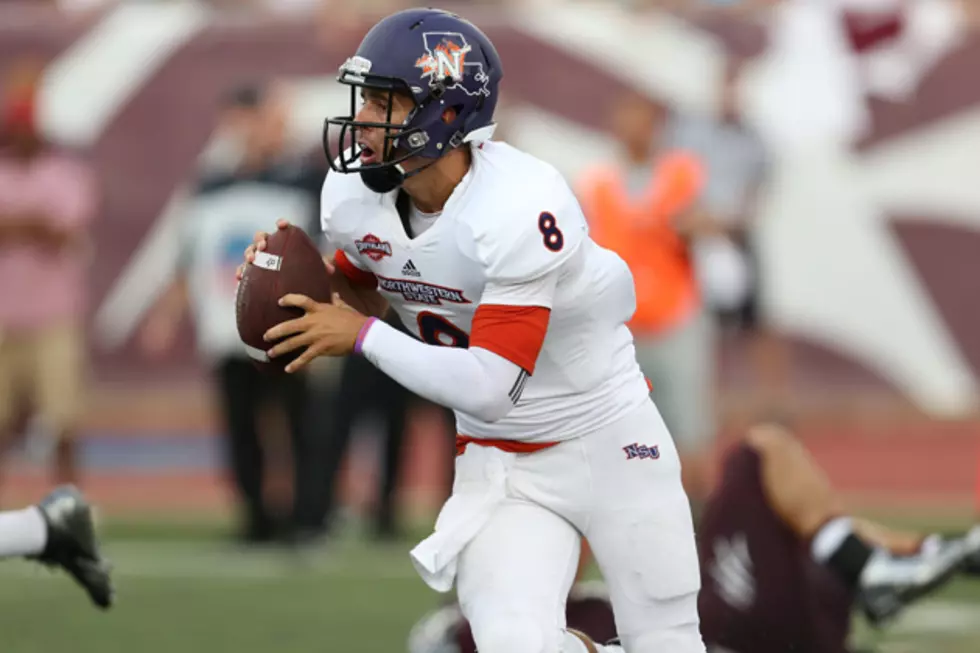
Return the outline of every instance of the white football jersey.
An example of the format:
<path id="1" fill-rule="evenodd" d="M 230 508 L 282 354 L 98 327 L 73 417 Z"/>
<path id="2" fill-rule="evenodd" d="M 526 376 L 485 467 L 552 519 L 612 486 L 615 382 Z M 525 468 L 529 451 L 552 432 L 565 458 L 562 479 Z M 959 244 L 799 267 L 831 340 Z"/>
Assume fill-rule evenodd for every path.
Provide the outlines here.
<path id="1" fill-rule="evenodd" d="M 410 239 L 395 208 L 398 191 L 383 195 L 370 191 L 356 174 L 328 174 L 322 193 L 322 225 L 327 238 L 351 263 L 376 277 L 378 288 L 411 332 L 432 345 L 467 346 L 474 314 L 481 302 L 500 306 L 543 306 L 551 310 L 543 346 L 513 410 L 503 419 L 490 423 L 456 412 L 458 433 L 471 437 L 546 442 L 570 439 L 590 432 L 626 414 L 648 399 L 649 389 L 636 361 L 632 336 L 626 325 L 635 310 L 634 281 L 621 257 L 595 244 L 589 237 L 586 221 L 574 194 L 555 168 L 504 143 L 488 142 L 473 151 L 472 167 L 443 209 L 441 216 L 419 236 Z M 551 272 L 559 275 L 554 297 L 544 300 L 527 291 L 527 283 Z"/>

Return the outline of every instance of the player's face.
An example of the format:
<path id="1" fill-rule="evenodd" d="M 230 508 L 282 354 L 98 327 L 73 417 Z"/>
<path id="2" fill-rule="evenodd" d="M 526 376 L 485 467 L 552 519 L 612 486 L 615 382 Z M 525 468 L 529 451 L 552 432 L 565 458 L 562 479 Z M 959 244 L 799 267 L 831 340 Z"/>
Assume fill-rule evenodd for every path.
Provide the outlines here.
<path id="1" fill-rule="evenodd" d="M 386 91 L 364 88 L 361 95 L 362 105 L 355 118 L 357 121 L 381 123 L 403 124 L 414 106 L 413 100 L 406 95 L 398 93 L 391 94 Z M 387 152 L 388 157 L 384 157 L 386 147 L 385 132 L 384 128 L 360 128 L 357 135 L 358 145 L 362 148 L 361 157 L 361 162 L 365 164 L 372 163 L 379 163 L 391 158 L 391 151 Z M 391 112 L 389 117 L 389 101 L 391 105 Z M 391 149 L 390 140 L 386 146 Z"/>

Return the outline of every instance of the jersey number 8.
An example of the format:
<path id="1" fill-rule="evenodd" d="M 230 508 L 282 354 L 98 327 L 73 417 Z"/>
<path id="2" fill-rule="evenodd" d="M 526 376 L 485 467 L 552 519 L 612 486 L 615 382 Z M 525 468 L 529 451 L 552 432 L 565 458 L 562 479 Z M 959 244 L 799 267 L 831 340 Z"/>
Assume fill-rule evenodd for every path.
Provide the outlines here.
<path id="1" fill-rule="evenodd" d="M 469 338 L 468 334 L 441 316 L 428 312 L 422 312 L 417 317 L 417 321 L 421 338 L 426 343 L 431 345 L 464 348 L 469 348 Z"/>
<path id="2" fill-rule="evenodd" d="M 545 247 L 553 252 L 558 252 L 562 250 L 564 243 L 564 239 L 562 231 L 558 228 L 556 219 L 550 212 L 544 212 L 539 215 L 538 226 L 540 231 L 543 236 L 543 242 Z"/>

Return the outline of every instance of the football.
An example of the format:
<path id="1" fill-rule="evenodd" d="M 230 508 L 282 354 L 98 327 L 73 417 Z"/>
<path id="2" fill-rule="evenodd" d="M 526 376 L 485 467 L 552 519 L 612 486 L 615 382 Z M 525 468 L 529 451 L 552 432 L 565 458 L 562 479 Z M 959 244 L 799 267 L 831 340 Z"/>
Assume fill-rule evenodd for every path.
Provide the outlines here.
<path id="1" fill-rule="evenodd" d="M 302 354 L 302 348 L 271 360 L 266 352 L 277 343 L 264 341 L 263 336 L 267 330 L 280 323 L 303 316 L 303 312 L 300 308 L 279 306 L 278 301 L 284 296 L 292 293 L 304 295 L 320 303 L 329 303 L 331 299 L 330 279 L 317 246 L 307 233 L 292 225 L 269 234 L 266 250 L 257 252 L 254 261 L 246 266 L 237 290 L 236 307 L 237 329 L 247 353 L 261 369 L 283 373 L 287 364 Z"/>

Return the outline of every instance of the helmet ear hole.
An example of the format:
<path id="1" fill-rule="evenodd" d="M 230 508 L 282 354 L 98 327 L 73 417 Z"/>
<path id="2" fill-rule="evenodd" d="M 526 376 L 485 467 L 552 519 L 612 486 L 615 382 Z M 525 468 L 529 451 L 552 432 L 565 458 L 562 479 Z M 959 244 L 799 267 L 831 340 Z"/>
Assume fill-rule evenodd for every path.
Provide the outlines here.
<path id="1" fill-rule="evenodd" d="M 464 108 L 462 105 L 454 105 L 446 108 L 443 112 L 441 117 L 443 122 L 448 125 L 456 121 Z"/>

